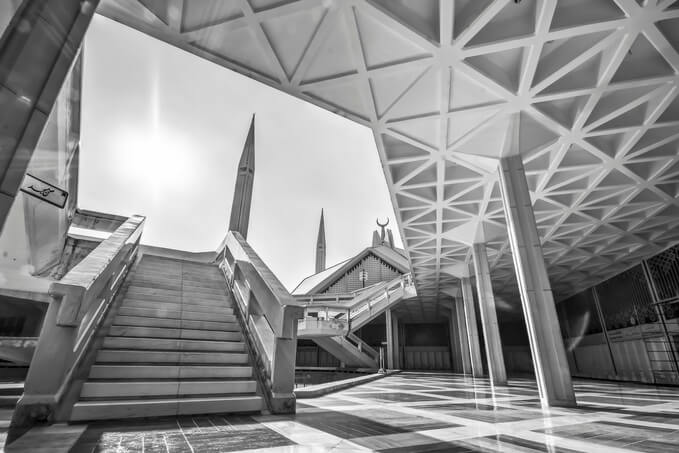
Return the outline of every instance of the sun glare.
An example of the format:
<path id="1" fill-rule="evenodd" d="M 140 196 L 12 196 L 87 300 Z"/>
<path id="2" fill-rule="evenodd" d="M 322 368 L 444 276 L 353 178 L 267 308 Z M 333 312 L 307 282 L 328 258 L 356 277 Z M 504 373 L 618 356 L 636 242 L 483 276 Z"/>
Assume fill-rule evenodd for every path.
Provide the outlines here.
<path id="1" fill-rule="evenodd" d="M 133 183 L 147 190 L 155 196 L 188 186 L 193 181 L 192 161 L 189 157 L 190 147 L 186 140 L 178 135 L 161 129 L 157 133 L 143 135 L 136 131 L 122 135 L 118 147 L 119 155 L 122 161 L 127 163 L 128 175 L 134 179 Z M 135 165 L 129 165 L 132 161 Z"/>

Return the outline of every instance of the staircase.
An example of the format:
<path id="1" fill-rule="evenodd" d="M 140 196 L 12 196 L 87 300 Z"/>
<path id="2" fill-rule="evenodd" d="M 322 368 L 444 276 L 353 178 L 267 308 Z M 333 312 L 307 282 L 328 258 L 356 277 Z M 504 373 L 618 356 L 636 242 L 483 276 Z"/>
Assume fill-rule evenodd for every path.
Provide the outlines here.
<path id="1" fill-rule="evenodd" d="M 334 356 L 344 364 L 351 367 L 374 368 L 378 368 L 379 353 L 363 342 L 354 335 L 350 334 L 360 342 L 353 343 L 348 336 L 317 337 L 313 339 L 315 343 Z"/>
<path id="2" fill-rule="evenodd" d="M 350 297 L 333 295 L 314 295 L 298 296 L 296 300 L 306 303 L 305 319 L 300 321 L 298 329 L 298 338 L 309 338 L 347 366 L 354 367 L 375 368 L 379 367 L 379 353 L 360 339 L 353 332 L 381 315 L 388 309 L 405 299 L 417 296 L 417 294 L 409 273 L 398 277 L 389 282 L 383 282 Z"/>
<path id="3" fill-rule="evenodd" d="M 240 326 L 233 312 L 233 300 L 227 289 L 223 275 L 217 266 L 175 259 L 145 255 L 133 271 L 124 298 L 91 368 L 87 381 L 83 384 L 78 402 L 73 407 L 70 420 L 75 421 L 192 414 L 258 412 L 263 409 L 263 399 L 259 394 Z"/>

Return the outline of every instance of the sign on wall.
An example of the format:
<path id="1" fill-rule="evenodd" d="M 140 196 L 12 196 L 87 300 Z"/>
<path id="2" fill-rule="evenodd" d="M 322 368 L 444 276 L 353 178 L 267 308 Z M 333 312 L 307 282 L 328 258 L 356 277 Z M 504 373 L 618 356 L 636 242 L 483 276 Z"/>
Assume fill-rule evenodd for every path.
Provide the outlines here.
<path id="1" fill-rule="evenodd" d="M 21 191 L 27 194 L 60 208 L 64 207 L 68 198 L 68 192 L 27 173 L 20 188 Z"/>

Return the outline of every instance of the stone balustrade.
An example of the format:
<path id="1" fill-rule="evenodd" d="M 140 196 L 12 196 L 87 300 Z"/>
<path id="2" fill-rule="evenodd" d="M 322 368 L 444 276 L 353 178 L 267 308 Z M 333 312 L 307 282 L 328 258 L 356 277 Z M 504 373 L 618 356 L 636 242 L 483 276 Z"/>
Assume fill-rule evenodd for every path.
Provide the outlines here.
<path id="1" fill-rule="evenodd" d="M 265 397 L 272 413 L 295 413 L 294 374 L 298 320 L 303 317 L 303 305 L 294 299 L 238 231 L 230 231 L 223 243 L 223 247 L 218 254 L 221 267 L 232 291 L 251 347 L 256 356 L 259 372 L 263 382 Z"/>

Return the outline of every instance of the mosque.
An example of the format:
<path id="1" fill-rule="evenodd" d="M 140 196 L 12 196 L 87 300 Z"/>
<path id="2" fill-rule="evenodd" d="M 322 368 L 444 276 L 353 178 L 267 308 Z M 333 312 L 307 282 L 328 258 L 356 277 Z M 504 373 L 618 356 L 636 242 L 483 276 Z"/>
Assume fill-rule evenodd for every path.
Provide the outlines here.
<path id="1" fill-rule="evenodd" d="M 168 0 L 11 0 L 0 3 L 0 417 L 0 436 L 8 451 L 353 451 L 676 451 L 679 383 L 679 4 L 674 0 Z M 96 13 L 362 125 L 372 131 L 396 217 L 381 221 L 362 251 L 328 267 L 325 213 L 321 211 L 313 272 L 289 292 L 248 241 L 256 156 L 254 116 L 246 134 L 224 238 L 216 249 L 197 253 L 145 245 L 145 215 L 122 216 L 80 209 L 78 194 L 80 139 L 83 38 Z"/>

